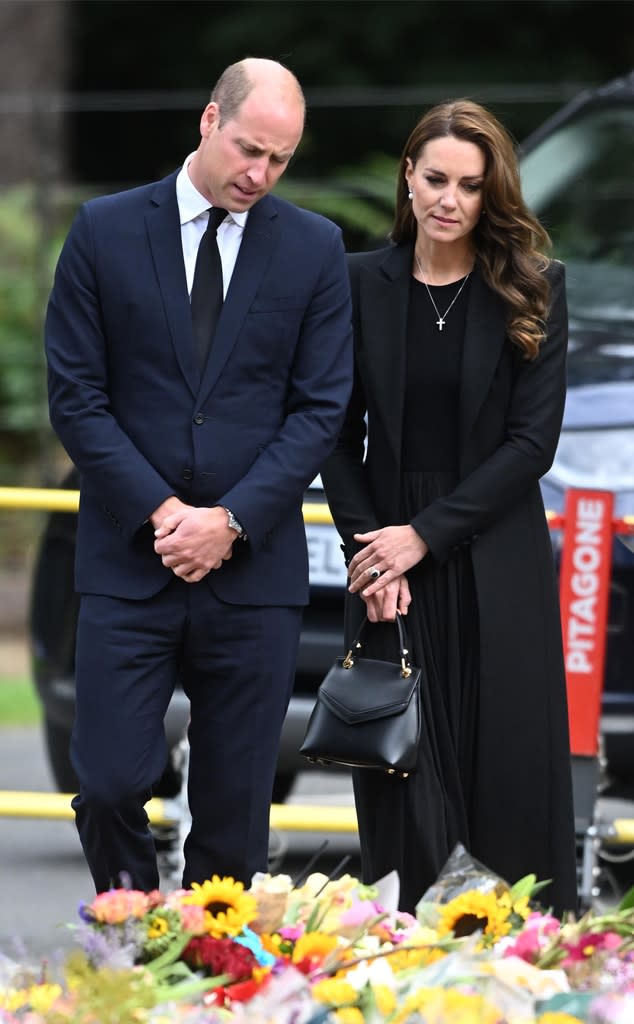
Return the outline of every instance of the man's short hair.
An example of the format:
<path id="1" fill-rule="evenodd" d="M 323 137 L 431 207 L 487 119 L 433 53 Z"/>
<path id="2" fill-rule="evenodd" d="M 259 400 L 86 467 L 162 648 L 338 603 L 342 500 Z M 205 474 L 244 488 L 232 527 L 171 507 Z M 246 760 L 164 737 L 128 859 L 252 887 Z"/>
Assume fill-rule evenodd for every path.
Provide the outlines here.
<path id="1" fill-rule="evenodd" d="M 225 69 L 212 90 L 211 101 L 216 103 L 219 109 L 220 118 L 219 123 L 220 128 L 226 122 L 235 118 L 240 108 L 254 86 L 254 82 L 249 79 L 243 61 L 231 65 Z"/>

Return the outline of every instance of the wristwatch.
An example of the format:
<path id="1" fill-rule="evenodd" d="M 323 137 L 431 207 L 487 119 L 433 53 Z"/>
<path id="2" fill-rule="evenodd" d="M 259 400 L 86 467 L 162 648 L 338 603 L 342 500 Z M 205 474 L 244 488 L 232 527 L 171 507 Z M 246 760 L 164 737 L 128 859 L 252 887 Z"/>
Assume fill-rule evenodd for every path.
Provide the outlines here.
<path id="1" fill-rule="evenodd" d="M 230 509 L 223 506 L 224 510 L 227 514 L 229 527 L 237 532 L 239 539 L 246 540 L 246 535 L 243 527 Z"/>

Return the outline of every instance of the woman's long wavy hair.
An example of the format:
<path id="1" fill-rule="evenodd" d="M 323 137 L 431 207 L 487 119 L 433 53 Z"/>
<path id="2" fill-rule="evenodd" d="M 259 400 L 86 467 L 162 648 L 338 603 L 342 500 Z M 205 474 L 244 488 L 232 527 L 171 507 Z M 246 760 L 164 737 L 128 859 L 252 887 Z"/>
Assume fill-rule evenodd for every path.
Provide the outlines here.
<path id="1" fill-rule="evenodd" d="M 395 243 L 415 242 L 417 225 L 408 196 L 409 189 L 405 176 L 408 158 L 414 167 L 428 141 L 448 136 L 475 143 L 485 155 L 485 169 L 482 193 L 483 213 L 473 233 L 477 265 L 488 285 L 503 298 L 508 308 L 507 330 L 510 340 L 519 347 L 528 359 L 535 358 L 543 337 L 550 296 L 549 284 L 543 272 L 550 262 L 544 252 L 551 247 L 548 234 L 527 207 L 522 196 L 518 164 L 513 143 L 507 132 L 490 111 L 467 98 L 436 105 L 420 119 L 407 140 L 400 160 L 394 225 L 390 236 Z"/>

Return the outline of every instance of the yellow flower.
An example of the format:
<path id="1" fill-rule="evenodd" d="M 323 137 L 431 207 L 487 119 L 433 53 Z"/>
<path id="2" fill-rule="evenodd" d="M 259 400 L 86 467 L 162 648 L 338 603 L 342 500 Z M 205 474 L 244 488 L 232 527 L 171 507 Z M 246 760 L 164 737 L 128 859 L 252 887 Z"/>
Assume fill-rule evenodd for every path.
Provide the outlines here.
<path id="1" fill-rule="evenodd" d="M 347 1007 L 333 1011 L 332 1017 L 340 1024 L 364 1024 L 364 1016 L 362 1011 L 356 1007 Z"/>
<path id="2" fill-rule="evenodd" d="M 12 1013 L 29 1007 L 36 1013 L 45 1013 L 49 1011 L 53 1004 L 62 995 L 62 990 L 59 985 L 45 983 L 21 989 L 7 989 L 0 993 L 0 1009 L 8 1011 Z"/>
<path id="3" fill-rule="evenodd" d="M 281 949 L 282 940 L 278 933 L 266 933 L 266 932 L 259 935 L 263 949 L 277 957 L 282 956 Z"/>
<path id="4" fill-rule="evenodd" d="M 531 908 L 529 902 L 529 897 L 525 896 L 515 901 L 512 906 L 513 913 L 526 920 L 531 912 Z"/>
<path id="5" fill-rule="evenodd" d="M 584 1024 L 578 1017 L 562 1012 L 553 1012 L 551 1011 L 539 1016 L 537 1020 L 537 1024 Z"/>
<path id="6" fill-rule="evenodd" d="M 54 1003 L 62 994 L 61 986 L 57 984 L 46 983 L 33 986 L 29 991 L 29 1001 L 32 1008 L 36 1013 L 45 1013 L 49 1011 Z"/>
<path id="7" fill-rule="evenodd" d="M 29 1005 L 29 995 L 27 989 L 20 989 L 8 988 L 0 991 L 0 1009 L 6 1010 L 12 1013 L 20 1009 Z"/>
<path id="8" fill-rule="evenodd" d="M 432 964 L 441 959 L 445 956 L 447 951 L 435 946 L 423 946 L 419 948 L 411 948 L 403 947 L 390 954 L 389 958 L 389 962 L 394 972 L 396 972 L 410 968 L 426 966 Z"/>
<path id="9" fill-rule="evenodd" d="M 490 942 L 500 939 L 510 931 L 511 925 L 509 918 L 512 909 L 509 900 L 498 900 L 494 892 L 482 893 L 474 889 L 462 894 L 439 908 L 439 918 L 437 929 L 439 935 L 453 934 L 456 938 L 463 937 L 480 930 Z"/>
<path id="10" fill-rule="evenodd" d="M 215 874 L 211 879 L 201 884 L 192 882 L 192 892 L 183 897 L 182 903 L 202 906 L 205 911 L 205 925 L 207 933 L 216 938 L 236 935 L 257 916 L 257 904 L 255 898 L 244 890 L 244 884 L 229 877 L 221 878 Z"/>
<path id="11" fill-rule="evenodd" d="M 425 1024 L 499 1024 L 500 1012 L 478 993 L 471 994 L 435 987 L 437 988 L 423 988 L 407 997 L 400 1009 L 392 1019 L 390 1024 L 405 1024 L 413 1014 L 423 1010 Z"/>
<path id="12" fill-rule="evenodd" d="M 312 995 L 318 1001 L 329 1005 L 333 1007 L 341 1007 L 355 1003 L 357 999 L 357 991 L 350 983 L 339 979 L 323 979 L 315 984 L 312 989 Z"/>
<path id="13" fill-rule="evenodd" d="M 376 1003 L 377 1008 L 380 1014 L 385 1017 L 394 1012 L 396 1005 L 396 998 L 394 992 L 387 985 L 381 984 L 372 985 L 372 989 Z"/>
<path id="14" fill-rule="evenodd" d="M 169 925 L 166 919 L 157 915 L 152 918 L 152 919 L 147 931 L 147 939 L 154 939 L 161 938 L 169 932 Z"/>
<path id="15" fill-rule="evenodd" d="M 338 945 L 338 939 L 336 935 L 325 934 L 321 932 L 306 932 L 297 939 L 292 955 L 292 962 L 296 964 L 303 962 L 305 960 L 317 960 L 320 964 Z"/>

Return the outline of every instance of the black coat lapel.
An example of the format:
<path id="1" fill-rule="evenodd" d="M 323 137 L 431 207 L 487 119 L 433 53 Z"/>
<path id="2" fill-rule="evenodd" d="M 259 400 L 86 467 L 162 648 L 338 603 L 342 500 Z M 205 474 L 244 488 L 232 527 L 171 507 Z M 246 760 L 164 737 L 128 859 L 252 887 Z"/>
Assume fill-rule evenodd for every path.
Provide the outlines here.
<path id="1" fill-rule="evenodd" d="M 474 270 L 471 281 L 466 318 L 460 389 L 460 447 L 463 454 L 476 418 L 486 397 L 505 342 L 505 310 L 503 301 L 486 285 L 478 270 Z"/>
<path id="2" fill-rule="evenodd" d="M 218 322 L 209 358 L 201 383 L 199 399 L 203 400 L 213 388 L 229 356 L 262 278 L 270 263 L 273 249 L 278 237 L 278 215 L 274 200 L 267 195 L 253 207 L 249 214 L 231 280 Z"/>
<path id="3" fill-rule="evenodd" d="M 193 394 L 197 393 L 199 382 L 199 374 L 196 366 L 190 307 L 182 248 L 179 211 L 176 197 L 175 184 L 178 171 L 157 184 L 151 198 L 151 205 L 146 217 L 146 221 L 151 251 L 163 300 L 164 309 L 177 359 L 182 372 Z"/>
<path id="4" fill-rule="evenodd" d="M 375 268 L 360 266 L 359 298 L 363 344 L 367 354 L 366 371 L 373 381 L 373 387 L 369 389 L 376 399 L 377 413 L 383 421 L 384 428 L 393 450 L 397 464 L 400 464 L 406 364 L 406 336 L 412 255 L 411 245 L 393 247 L 388 251 L 383 261 Z"/>

